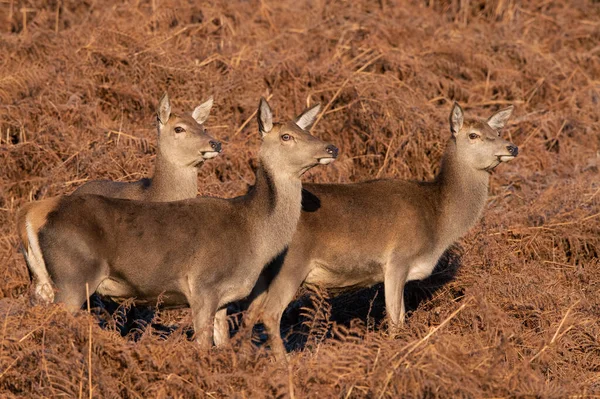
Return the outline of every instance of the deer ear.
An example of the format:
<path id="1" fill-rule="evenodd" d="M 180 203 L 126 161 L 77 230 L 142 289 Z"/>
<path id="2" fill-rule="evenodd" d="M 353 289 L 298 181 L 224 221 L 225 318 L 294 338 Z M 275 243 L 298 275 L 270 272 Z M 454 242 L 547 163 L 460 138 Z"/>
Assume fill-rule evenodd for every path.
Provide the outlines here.
<path id="1" fill-rule="evenodd" d="M 203 124 L 207 119 L 209 115 L 211 109 L 213 105 L 213 97 L 211 96 L 207 101 L 200 105 L 196 107 L 192 113 L 192 117 L 195 119 L 198 124 Z"/>
<path id="2" fill-rule="evenodd" d="M 261 97 L 257 113 L 257 118 L 259 127 L 259 131 L 262 138 L 271 131 L 273 127 L 273 118 L 271 109 L 267 101 L 262 97 Z"/>
<path id="3" fill-rule="evenodd" d="M 453 136 L 454 136 L 459 132 L 463 125 L 464 121 L 464 114 L 462 109 L 458 103 L 454 102 L 449 118 L 450 125 L 450 129 Z"/>
<path id="4" fill-rule="evenodd" d="M 171 107 L 169 99 L 168 94 L 165 92 L 159 101 L 158 107 L 157 110 L 157 117 L 159 121 L 159 123 L 163 125 L 166 124 L 170 116 L 171 111 Z"/>
<path id="5" fill-rule="evenodd" d="M 514 106 L 511 106 L 499 111 L 490 117 L 487 121 L 488 125 L 493 129 L 499 132 L 504 127 L 511 115 L 514 109 Z"/>
<path id="6" fill-rule="evenodd" d="M 319 113 L 321 105 L 318 103 L 311 107 L 306 109 L 296 118 L 295 123 L 302 129 L 307 131 L 311 129 Z"/>

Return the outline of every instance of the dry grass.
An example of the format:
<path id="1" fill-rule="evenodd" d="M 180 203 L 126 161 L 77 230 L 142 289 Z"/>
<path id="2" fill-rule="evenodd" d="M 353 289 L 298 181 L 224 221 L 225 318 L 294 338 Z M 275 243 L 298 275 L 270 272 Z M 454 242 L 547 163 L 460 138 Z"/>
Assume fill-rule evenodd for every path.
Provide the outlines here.
<path id="1" fill-rule="evenodd" d="M 174 0 L 128 1 L 4 1 L 0 1 L 0 54 L 0 273 L 0 392 L 3 397 L 31 396 L 108 397 L 372 397 L 600 397 L 600 178 L 600 56 L 600 9 L 594 1 L 435 0 L 392 2 L 216 1 L 205 4 Z M 203 352 L 188 338 L 188 312 L 160 313 L 154 325 L 123 338 L 110 318 L 103 329 L 85 312 L 72 316 L 59 307 L 29 307 L 27 299 L 28 277 L 14 228 L 15 210 L 29 200 L 69 193 L 88 178 L 135 179 L 150 173 L 154 151 L 153 109 L 160 95 L 167 88 L 177 109 L 189 110 L 212 93 L 217 103 L 208 125 L 214 135 L 226 142 L 224 155 L 205 164 L 199 176 L 204 194 L 231 196 L 242 193 L 253 178 L 251 167 L 258 143 L 254 121 L 243 125 L 252 115 L 260 95 L 269 95 L 278 118 L 291 117 L 311 101 L 328 105 L 314 133 L 340 146 L 343 156 L 330 167 L 314 170 L 306 180 L 348 183 L 376 177 L 432 178 L 449 133 L 446 120 L 450 102 L 458 99 L 470 114 L 485 116 L 507 103 L 515 103 L 518 111 L 505 132 L 521 149 L 518 159 L 500 167 L 492 178 L 490 200 L 482 220 L 465 238 L 437 277 L 413 286 L 408 295 L 413 308 L 401 337 L 391 341 L 378 324 L 383 313 L 381 292 L 374 289 L 330 299 L 322 292 L 291 306 L 283 323 L 293 331 L 289 345 L 302 348 L 291 353 L 289 367 L 274 364 L 267 350 L 254 348 L 240 333 L 231 347 Z M 445 276 L 460 263 L 455 279 L 447 283 Z M 180 326 L 168 335 L 157 328 L 164 325 Z"/>

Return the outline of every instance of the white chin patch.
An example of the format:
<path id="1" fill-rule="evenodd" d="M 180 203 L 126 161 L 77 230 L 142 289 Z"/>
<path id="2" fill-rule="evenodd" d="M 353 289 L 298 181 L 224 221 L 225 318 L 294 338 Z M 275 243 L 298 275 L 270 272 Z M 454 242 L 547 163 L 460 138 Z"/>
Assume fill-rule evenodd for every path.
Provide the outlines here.
<path id="1" fill-rule="evenodd" d="M 334 161 L 336 159 L 334 158 L 320 158 L 319 161 L 319 163 L 325 165 L 330 163 Z"/>
<path id="2" fill-rule="evenodd" d="M 514 156 L 508 155 L 502 155 L 498 157 L 501 162 L 507 162 L 515 158 Z"/>
<path id="3" fill-rule="evenodd" d="M 220 152 L 216 152 L 212 151 L 214 152 L 204 152 L 202 155 L 203 158 L 206 159 L 210 159 L 216 157 L 219 153 Z"/>

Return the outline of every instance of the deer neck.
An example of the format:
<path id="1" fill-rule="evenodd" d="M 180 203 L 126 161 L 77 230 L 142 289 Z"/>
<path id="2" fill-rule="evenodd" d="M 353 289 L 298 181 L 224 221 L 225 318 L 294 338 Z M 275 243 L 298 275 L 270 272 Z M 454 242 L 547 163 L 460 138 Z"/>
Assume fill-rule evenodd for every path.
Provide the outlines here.
<path id="1" fill-rule="evenodd" d="M 147 191 L 149 201 L 174 201 L 192 198 L 196 197 L 198 189 L 197 176 L 197 169 L 191 166 L 187 167 L 183 167 L 172 163 L 163 156 L 159 149 L 155 162 L 155 170 L 149 187 Z"/>
<path id="2" fill-rule="evenodd" d="M 476 170 L 463 162 L 458 155 L 455 142 L 452 138 L 448 143 L 442 162 L 441 168 L 436 180 L 439 191 L 438 233 L 437 244 L 445 249 L 466 233 L 475 223 L 479 218 L 486 202 L 488 194 L 489 172 L 481 170 Z"/>
<path id="3" fill-rule="evenodd" d="M 275 172 L 275 168 L 264 162 L 261 156 L 256 176 L 256 183 L 250 194 L 250 208 L 253 230 L 254 242 L 260 263 L 264 266 L 283 251 L 291 241 L 301 215 L 301 193 L 302 187 L 300 177 L 282 173 Z"/>

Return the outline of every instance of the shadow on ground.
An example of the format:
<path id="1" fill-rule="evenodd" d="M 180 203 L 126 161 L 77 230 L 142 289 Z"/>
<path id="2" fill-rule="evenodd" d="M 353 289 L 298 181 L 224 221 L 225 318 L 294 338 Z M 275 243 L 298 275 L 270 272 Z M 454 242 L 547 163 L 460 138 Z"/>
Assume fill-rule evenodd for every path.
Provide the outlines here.
<path id="1" fill-rule="evenodd" d="M 287 351 L 304 349 L 309 332 L 308 323 L 312 316 L 305 309 L 314 309 L 319 302 L 315 297 L 319 296 L 328 304 L 330 325 L 336 324 L 348 327 L 358 320 L 376 331 L 385 324 L 385 305 L 383 283 L 369 288 L 339 293 L 306 293 L 291 303 L 282 316 L 281 333 L 285 340 Z M 94 294 L 89 300 L 102 328 L 115 328 L 122 336 L 137 341 L 150 324 L 154 333 L 166 337 L 181 327 L 177 325 L 167 325 L 155 322 L 155 308 L 135 306 L 130 303 L 121 305 L 109 299 Z M 407 317 L 424 302 L 429 300 L 443 287 L 455 278 L 461 263 L 462 249 L 458 246 L 454 246 L 444 254 L 436 266 L 431 276 L 421 281 L 412 281 L 406 284 L 405 297 Z M 243 311 L 238 304 L 229 306 L 228 312 L 234 326 L 229 333 L 236 335 Z M 255 327 L 255 337 L 257 345 L 263 345 L 268 339 L 261 324 Z M 193 336 L 193 329 L 186 325 L 186 333 L 190 340 Z M 332 338 L 331 330 L 325 338 Z"/>

